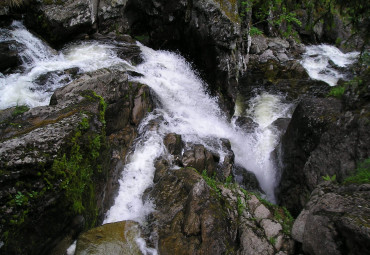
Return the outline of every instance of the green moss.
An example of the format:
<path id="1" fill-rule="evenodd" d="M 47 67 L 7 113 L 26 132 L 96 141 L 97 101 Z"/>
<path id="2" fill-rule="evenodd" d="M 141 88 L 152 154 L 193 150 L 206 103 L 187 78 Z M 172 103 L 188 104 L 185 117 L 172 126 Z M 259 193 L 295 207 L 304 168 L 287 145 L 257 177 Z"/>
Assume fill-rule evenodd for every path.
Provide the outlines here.
<path id="1" fill-rule="evenodd" d="M 25 112 L 27 112 L 30 108 L 28 106 L 24 105 L 19 106 L 17 105 L 12 113 L 12 116 L 15 117 L 24 113 Z"/>
<path id="2" fill-rule="evenodd" d="M 202 175 L 203 178 L 206 182 L 212 189 L 216 194 L 218 198 L 221 198 L 221 191 L 218 187 L 218 186 L 220 183 L 216 180 L 215 175 L 213 178 L 208 176 L 206 170 L 203 170 Z"/>
<path id="3" fill-rule="evenodd" d="M 242 201 L 240 197 L 237 197 L 237 207 L 238 215 L 241 216 L 246 207 L 244 203 Z"/>
<path id="4" fill-rule="evenodd" d="M 232 22 L 236 23 L 240 22 L 240 18 L 238 13 L 237 4 L 238 6 L 237 0 L 217 0 L 215 1 L 219 4 L 220 8 L 223 12 Z"/>
<path id="5" fill-rule="evenodd" d="M 269 238 L 269 240 L 270 244 L 274 246 L 276 243 L 277 239 L 273 237 Z"/>
<path id="6" fill-rule="evenodd" d="M 84 117 L 81 122 L 80 121 L 79 128 L 82 130 L 87 130 L 89 128 L 89 124 L 88 119 L 87 117 Z"/>

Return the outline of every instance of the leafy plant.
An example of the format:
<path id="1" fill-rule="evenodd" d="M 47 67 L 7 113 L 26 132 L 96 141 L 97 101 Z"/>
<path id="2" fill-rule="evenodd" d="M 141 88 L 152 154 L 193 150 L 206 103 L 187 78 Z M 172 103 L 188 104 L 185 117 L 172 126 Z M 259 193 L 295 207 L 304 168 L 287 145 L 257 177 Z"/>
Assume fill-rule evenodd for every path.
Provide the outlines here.
<path id="1" fill-rule="evenodd" d="M 259 29 L 256 27 L 252 26 L 250 29 L 250 34 L 251 36 L 260 35 L 264 33 Z"/>
<path id="2" fill-rule="evenodd" d="M 273 237 L 269 238 L 269 240 L 270 244 L 275 245 L 277 240 L 276 238 Z"/>
<path id="3" fill-rule="evenodd" d="M 80 123 L 79 124 L 79 128 L 82 130 L 87 130 L 89 127 L 89 123 L 88 118 L 84 117 Z"/>
<path id="4" fill-rule="evenodd" d="M 18 191 L 15 196 L 15 201 L 16 205 L 21 206 L 28 201 L 27 197 L 24 195 L 19 191 Z"/>
<path id="5" fill-rule="evenodd" d="M 339 98 L 343 96 L 341 95 L 343 95 L 345 91 L 345 87 L 343 86 L 334 86 L 336 87 L 332 87 L 328 95 L 331 96 Z"/>
<path id="6" fill-rule="evenodd" d="M 225 182 L 225 186 L 227 187 L 231 187 L 230 186 L 232 182 L 232 176 L 230 175 L 226 178 Z"/>
<path id="7" fill-rule="evenodd" d="M 332 181 L 332 182 L 336 181 L 336 175 L 331 176 L 327 175 L 326 176 L 322 176 L 323 180 L 328 181 Z"/>

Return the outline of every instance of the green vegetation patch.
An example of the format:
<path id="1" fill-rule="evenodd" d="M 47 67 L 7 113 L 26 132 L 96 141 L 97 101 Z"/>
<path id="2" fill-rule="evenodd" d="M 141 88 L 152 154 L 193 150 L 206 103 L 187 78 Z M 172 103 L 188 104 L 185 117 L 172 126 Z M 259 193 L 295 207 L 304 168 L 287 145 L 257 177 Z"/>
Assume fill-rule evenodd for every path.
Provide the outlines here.
<path id="1" fill-rule="evenodd" d="M 24 105 L 19 106 L 17 105 L 12 113 L 12 116 L 15 117 L 24 113 L 25 112 L 27 112 L 30 108 L 28 106 Z"/>
<path id="2" fill-rule="evenodd" d="M 346 184 L 352 184 L 350 183 L 361 184 L 370 183 L 370 158 L 368 158 L 361 163 L 356 170 L 354 175 L 349 177 L 345 179 L 343 183 Z"/>
<path id="3" fill-rule="evenodd" d="M 334 86 L 336 87 L 332 87 L 328 95 L 331 96 L 338 98 L 341 98 L 344 93 L 346 88 L 344 87 L 346 86 Z"/>
<path id="4" fill-rule="evenodd" d="M 219 184 L 221 184 L 220 182 L 216 180 L 215 176 L 211 177 L 208 176 L 206 170 L 203 170 L 202 175 L 203 178 L 206 182 L 215 192 L 218 198 L 221 198 L 221 191 L 218 187 Z"/>

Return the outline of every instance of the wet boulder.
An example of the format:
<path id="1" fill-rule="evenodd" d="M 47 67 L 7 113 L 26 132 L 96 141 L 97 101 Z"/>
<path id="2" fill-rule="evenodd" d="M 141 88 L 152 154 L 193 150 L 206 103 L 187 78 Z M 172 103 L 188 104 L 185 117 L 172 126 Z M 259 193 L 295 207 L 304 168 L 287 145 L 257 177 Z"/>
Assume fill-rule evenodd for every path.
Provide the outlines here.
<path id="1" fill-rule="evenodd" d="M 224 182 L 226 181 L 226 179 L 231 177 L 233 172 L 234 162 L 235 157 L 234 153 L 231 148 L 231 144 L 229 140 L 227 139 L 220 139 L 221 141 L 221 148 L 224 153 L 225 153 L 223 161 L 218 164 L 216 171 L 216 176 L 219 181 Z"/>
<path id="2" fill-rule="evenodd" d="M 247 132 L 253 132 L 258 126 L 258 125 L 252 118 L 244 116 L 240 116 L 235 120 L 235 124 L 239 127 L 246 131 Z"/>
<path id="3" fill-rule="evenodd" d="M 65 1 L 41 1 L 32 5 L 28 10 L 25 20 L 27 26 L 31 28 L 44 38 L 47 41 L 54 46 L 60 46 L 80 34 L 85 34 L 93 31 L 93 24 L 96 20 L 94 13 L 95 11 L 92 7 L 92 2 L 96 2 L 98 1 L 80 0 L 67 0 Z"/>
<path id="4" fill-rule="evenodd" d="M 180 135 L 173 133 L 169 133 L 171 134 L 167 134 L 164 139 L 164 144 L 166 147 L 169 153 L 173 155 L 181 155 L 183 149 L 183 145 L 184 146 Z"/>
<path id="5" fill-rule="evenodd" d="M 21 60 L 18 54 L 17 46 L 18 47 L 20 46 L 14 41 L 7 41 L 5 42 L 0 42 L 0 72 L 3 73 L 7 73 L 15 68 L 21 64 Z"/>
<path id="6" fill-rule="evenodd" d="M 196 169 L 201 173 L 203 170 L 207 170 L 206 171 L 209 176 L 213 176 L 215 172 L 216 166 L 216 164 L 212 153 L 207 150 L 206 150 L 204 146 L 199 144 L 195 144 L 191 149 L 187 149 L 183 154 L 182 158 L 182 162 L 185 167 L 192 167 Z"/>
<path id="7" fill-rule="evenodd" d="M 262 193 L 262 189 L 261 189 L 257 178 L 255 174 L 251 172 L 240 166 L 235 165 L 233 170 L 233 174 L 235 182 L 236 182 L 244 189 L 248 191 L 260 193 Z"/>
<path id="8" fill-rule="evenodd" d="M 280 251 L 284 254 L 293 254 L 293 243 L 289 236 L 292 221 L 282 209 L 267 203 L 263 204 L 256 196 L 251 193 L 241 191 L 236 185 L 232 186 L 205 178 L 191 168 L 184 168 L 177 170 L 170 170 L 166 172 L 149 193 L 156 206 L 156 211 L 151 214 L 149 227 L 151 233 L 158 237 L 158 250 L 160 254 L 196 254 L 200 253 L 223 254 L 228 252 L 234 254 L 275 254 Z"/>
<path id="9" fill-rule="evenodd" d="M 140 227 L 137 222 L 129 221 L 123 221 L 103 225 L 83 233 L 78 237 L 75 254 L 78 255 L 85 255 L 118 254 L 116 255 L 123 254 L 121 255 L 127 254 L 138 255 L 142 254 L 136 240 L 140 235 Z"/>
<path id="10" fill-rule="evenodd" d="M 47 254 L 66 249 L 80 231 L 101 222 L 105 211 L 111 206 L 113 197 L 118 187 L 118 180 L 126 154 L 136 136 L 136 128 L 141 119 L 153 107 L 148 86 L 127 81 L 128 74 L 122 71 L 104 69 L 83 75 L 65 87 L 54 92 L 51 105 L 29 109 L 20 107 L 0 111 L 0 166 L 1 170 L 0 181 L 0 201 L 3 206 L 0 209 L 0 240 L 5 243 L 0 248 L 1 253 L 12 254 Z M 75 218 L 82 218 L 80 225 L 74 223 Z M 3 239 L 5 232 L 9 239 Z"/>
<path id="11" fill-rule="evenodd" d="M 318 184 L 324 181 L 322 176 L 336 176 L 337 181 L 341 181 L 351 174 L 359 162 L 369 157 L 370 147 L 370 135 L 368 111 L 366 107 L 360 112 L 354 111 L 341 112 L 342 106 L 339 100 L 332 98 L 315 98 L 311 97 L 302 100 L 296 108 L 286 131 L 282 138 L 280 146 L 282 155 L 282 173 L 281 182 L 279 186 L 279 197 L 281 204 L 287 207 L 294 215 L 298 215 L 300 211 L 308 200 L 310 194 Z"/>
<path id="12" fill-rule="evenodd" d="M 319 185 L 311 194 L 309 201 L 294 223 L 292 231 L 292 235 L 294 239 L 302 244 L 302 248 L 305 254 L 368 254 L 370 251 L 370 234 L 369 219 L 370 211 L 367 205 L 370 203 L 370 188 L 369 184 L 361 184 L 337 185 L 331 182 L 326 182 Z"/>

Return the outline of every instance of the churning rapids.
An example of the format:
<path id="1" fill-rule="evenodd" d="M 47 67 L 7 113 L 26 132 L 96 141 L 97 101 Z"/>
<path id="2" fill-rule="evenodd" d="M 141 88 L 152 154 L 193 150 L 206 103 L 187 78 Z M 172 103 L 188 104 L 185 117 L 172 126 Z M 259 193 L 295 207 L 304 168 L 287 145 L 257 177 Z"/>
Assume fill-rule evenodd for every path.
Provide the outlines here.
<path id="1" fill-rule="evenodd" d="M 261 187 L 270 201 L 275 202 L 274 192 L 279 180 L 271 155 L 279 141 L 279 133 L 272 123 L 279 118 L 291 118 L 292 104 L 284 102 L 284 96 L 265 93 L 258 94 L 250 100 L 246 112 L 236 108 L 236 115 L 231 121 L 221 112 L 216 99 L 206 93 L 206 85 L 182 56 L 166 51 L 156 51 L 141 45 L 144 62 L 136 67 L 116 56 L 114 52 L 114 46 L 91 41 L 67 46 L 60 53 L 53 50 L 26 30 L 20 22 L 15 22 L 10 29 L 2 29 L 0 38 L 1 42 L 15 40 L 21 49 L 23 64 L 19 72 L 7 75 L 0 74 L 0 109 L 26 104 L 31 107 L 47 105 L 54 90 L 71 82 L 73 78 L 63 70 L 77 67 L 79 72 L 89 72 L 103 68 L 131 69 L 144 76 L 130 79 L 149 85 L 159 100 L 159 107 L 147 115 L 139 127 L 139 136 L 127 159 L 120 180 L 119 192 L 114 204 L 107 213 L 104 223 L 126 220 L 132 220 L 143 223 L 147 215 L 155 209 L 155 205 L 149 200 L 143 201 L 142 197 L 145 190 L 152 185 L 155 169 L 154 165 L 155 159 L 161 156 L 169 157 L 162 140 L 167 133 L 176 133 L 181 135 L 184 142 L 188 144 L 202 144 L 209 150 L 220 155 L 221 163 L 226 152 L 222 150 L 221 138 L 229 139 L 234 152 L 236 164 L 254 173 L 259 181 Z M 251 132 L 247 132 L 234 124 L 237 116 L 247 116 L 257 123 L 256 128 Z M 37 84 L 38 77 L 49 73 L 52 78 L 44 85 Z M 307 58 L 303 60 L 303 65 L 313 69 L 315 63 L 322 62 Z M 308 48 L 307 56 L 312 56 L 314 51 L 326 51 L 320 45 L 315 48 Z M 344 65 L 351 62 L 354 55 L 344 55 L 340 58 Z M 327 50 L 325 54 L 330 54 L 329 59 L 338 59 L 338 53 Z M 155 250 L 143 247 L 144 253 L 155 254 Z M 155 120 L 160 124 L 155 128 L 150 128 L 151 120 Z M 318 78 L 312 73 L 321 73 L 308 70 L 312 78 Z M 326 80 L 331 86 L 337 81 Z"/>

